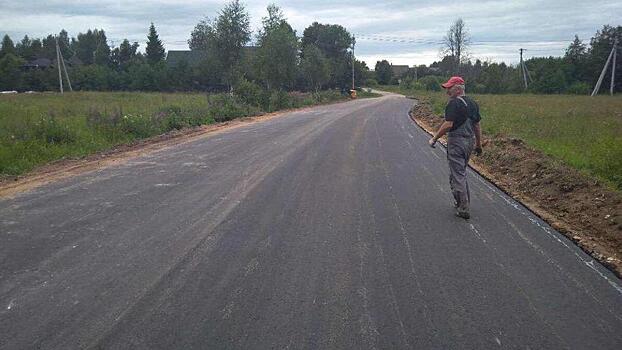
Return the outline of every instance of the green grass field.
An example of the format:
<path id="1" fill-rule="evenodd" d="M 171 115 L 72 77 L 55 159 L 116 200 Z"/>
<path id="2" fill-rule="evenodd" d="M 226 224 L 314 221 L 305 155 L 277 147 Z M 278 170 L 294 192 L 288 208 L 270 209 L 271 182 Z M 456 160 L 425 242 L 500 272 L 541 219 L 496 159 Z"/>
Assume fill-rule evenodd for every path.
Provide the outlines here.
<path id="1" fill-rule="evenodd" d="M 618 189 L 622 191 L 622 96 L 606 96 L 546 95 L 520 94 L 522 95 L 470 95 L 479 103 L 483 119 L 482 123 L 484 132 L 491 135 L 504 135 L 520 138 L 533 147 L 574 167 L 592 174 L 608 182 Z M 435 113 L 442 115 L 448 97 L 442 92 L 412 91 L 401 90 L 396 86 L 390 87 L 382 86 L 381 89 L 429 100 Z"/>
<path id="2" fill-rule="evenodd" d="M 55 93 L 0 95 L 0 177 L 10 175 L 20 175 L 40 165 L 59 159 L 80 157 L 140 139 L 164 133 L 176 129 L 208 124 L 277 110 L 311 105 L 345 99 L 336 91 L 324 91 L 317 94 L 287 93 L 277 92 L 264 96 L 265 106 L 258 106 L 246 103 L 243 97 L 233 97 L 223 94 L 109 92 L 78 92 L 62 95 Z"/>

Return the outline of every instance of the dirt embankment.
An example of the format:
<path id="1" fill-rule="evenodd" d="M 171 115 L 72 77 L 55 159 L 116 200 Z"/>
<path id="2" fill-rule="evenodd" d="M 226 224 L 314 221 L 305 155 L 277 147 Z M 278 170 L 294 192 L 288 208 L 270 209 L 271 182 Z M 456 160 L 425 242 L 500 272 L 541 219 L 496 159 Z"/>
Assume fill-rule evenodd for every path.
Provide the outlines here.
<path id="1" fill-rule="evenodd" d="M 622 277 L 622 194 L 611 189 L 601 182 L 542 153 L 529 147 L 520 139 L 501 136 L 484 135 L 484 152 L 482 156 L 473 158 L 471 162 L 472 167 L 507 193 L 519 200 L 558 231 L 564 234 L 593 257 Z M 443 119 L 432 112 L 429 105 L 416 103 L 411 110 L 411 117 L 416 123 L 427 131 L 436 130 Z"/>

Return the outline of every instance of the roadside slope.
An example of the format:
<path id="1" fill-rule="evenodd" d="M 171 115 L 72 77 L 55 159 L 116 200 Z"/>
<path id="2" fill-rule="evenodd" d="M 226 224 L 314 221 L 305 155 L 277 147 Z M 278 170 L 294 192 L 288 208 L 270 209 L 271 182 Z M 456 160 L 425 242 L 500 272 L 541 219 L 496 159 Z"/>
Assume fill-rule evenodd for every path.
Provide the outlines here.
<path id="1" fill-rule="evenodd" d="M 485 143 L 483 156 L 472 158 L 471 165 L 482 174 L 502 189 L 524 204 L 588 253 L 615 272 L 618 276 L 622 276 L 622 194 L 605 185 L 601 182 L 562 163 L 528 146 L 521 139 L 499 136 L 484 135 Z M 410 113 L 413 120 L 428 132 L 432 132 L 438 128 L 442 122 L 442 118 L 434 114 L 427 103 L 415 103 Z"/>

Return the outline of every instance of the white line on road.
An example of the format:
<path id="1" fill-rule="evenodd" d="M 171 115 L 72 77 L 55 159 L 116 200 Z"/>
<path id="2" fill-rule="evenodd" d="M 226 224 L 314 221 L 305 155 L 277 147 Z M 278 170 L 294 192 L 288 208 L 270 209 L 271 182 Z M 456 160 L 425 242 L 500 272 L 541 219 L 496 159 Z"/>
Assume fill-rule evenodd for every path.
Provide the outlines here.
<path id="1" fill-rule="evenodd" d="M 524 210 L 521 210 L 520 203 L 489 184 L 488 181 L 471 168 L 474 177 L 491 191 L 505 201 L 506 203 L 528 219 L 533 224 L 545 232 L 548 236 L 556 241 L 572 252 L 582 263 L 595 272 L 617 291 L 618 293 L 622 295 L 622 287 L 599 270 L 595 264 L 593 259 L 586 260 L 577 252 L 576 248 L 571 247 L 567 243 L 563 241 L 546 226 L 541 224 L 534 216 Z M 406 114 L 406 118 L 410 119 L 410 115 Z M 431 153 L 437 157 L 436 151 Z M 446 152 L 444 146 L 441 151 Z"/>

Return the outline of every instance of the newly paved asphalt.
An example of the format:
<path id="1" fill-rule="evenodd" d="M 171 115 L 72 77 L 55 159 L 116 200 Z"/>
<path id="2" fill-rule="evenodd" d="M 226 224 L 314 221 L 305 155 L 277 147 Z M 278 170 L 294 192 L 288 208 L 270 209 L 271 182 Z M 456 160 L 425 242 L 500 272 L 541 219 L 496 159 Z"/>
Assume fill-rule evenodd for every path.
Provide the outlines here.
<path id="1" fill-rule="evenodd" d="M 410 121 L 406 113 L 414 101 L 392 95 L 378 99 L 362 100 L 294 112 L 282 117 L 234 129 L 160 151 L 125 163 L 41 187 L 12 199 L 0 200 L 0 349 L 474 349 L 622 349 L 622 282 L 535 216 L 474 173 L 468 174 L 472 192 L 472 219 L 468 222 L 453 216 L 444 150 L 427 147 L 428 136 Z"/>

